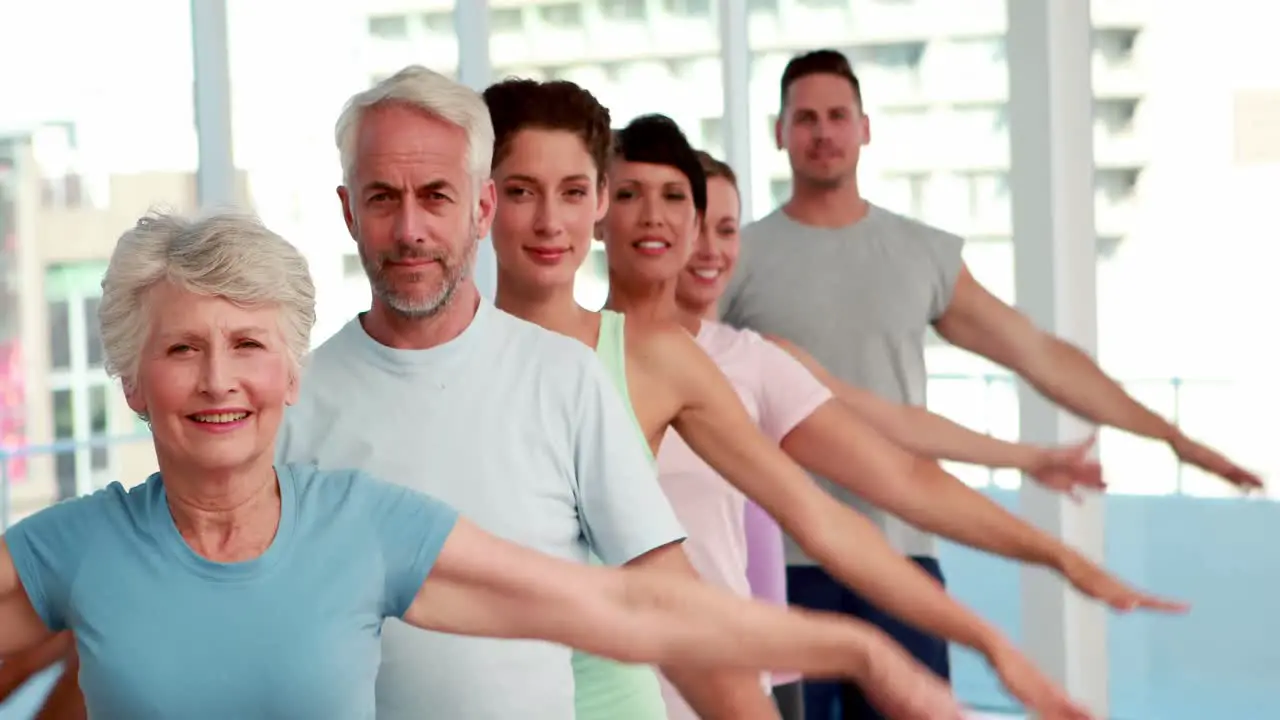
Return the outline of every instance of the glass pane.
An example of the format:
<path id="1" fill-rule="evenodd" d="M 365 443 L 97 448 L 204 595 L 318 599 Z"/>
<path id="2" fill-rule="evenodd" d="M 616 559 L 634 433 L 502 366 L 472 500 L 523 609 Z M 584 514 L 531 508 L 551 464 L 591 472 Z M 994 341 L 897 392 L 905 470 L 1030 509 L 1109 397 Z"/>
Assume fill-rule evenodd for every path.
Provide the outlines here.
<path id="1" fill-rule="evenodd" d="M 108 392 L 108 387 L 103 385 L 97 385 L 89 387 L 90 439 L 102 439 L 108 436 L 109 417 Z M 91 468 L 96 471 L 106 469 L 109 462 L 108 458 L 109 448 L 104 445 L 91 448 Z"/>
<path id="2" fill-rule="evenodd" d="M 57 370 L 70 369 L 71 363 L 70 323 L 68 302 L 64 301 L 55 301 L 48 303 L 50 368 Z"/>
<path id="3" fill-rule="evenodd" d="M 53 431 L 53 440 L 73 440 L 75 436 L 75 421 L 74 396 L 71 390 L 57 390 L 52 393 Z"/>
<path id="4" fill-rule="evenodd" d="M 72 452 L 57 452 L 54 457 L 55 485 L 56 500 L 63 500 L 76 497 L 78 493 L 76 478 L 76 454 Z"/>
<path id="5" fill-rule="evenodd" d="M 55 444 L 67 444 L 74 443 L 75 416 L 74 395 L 71 390 L 55 390 L 51 395 L 53 420 L 52 437 Z M 76 454 L 74 448 L 56 452 L 54 466 L 55 472 L 56 496 L 59 500 L 76 496 Z"/>
<path id="6" fill-rule="evenodd" d="M 103 351 L 98 314 L 100 299 L 95 297 L 85 299 L 83 303 L 84 311 L 84 320 L 86 332 L 85 341 L 86 345 L 85 349 L 87 366 L 91 368 L 101 367 L 103 363 Z"/>

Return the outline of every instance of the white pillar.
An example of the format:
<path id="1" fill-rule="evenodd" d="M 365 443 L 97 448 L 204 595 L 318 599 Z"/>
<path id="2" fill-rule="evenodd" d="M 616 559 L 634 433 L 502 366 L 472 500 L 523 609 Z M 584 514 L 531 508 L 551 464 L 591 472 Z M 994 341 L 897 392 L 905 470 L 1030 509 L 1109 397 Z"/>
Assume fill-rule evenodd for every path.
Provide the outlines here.
<path id="1" fill-rule="evenodd" d="M 195 123 L 198 143 L 198 164 L 196 174 L 197 200 L 200 207 L 231 207 L 237 204 L 236 174 L 234 161 L 226 0 L 190 0 L 193 62 Z"/>
<path id="2" fill-rule="evenodd" d="M 719 26 L 721 37 L 721 55 L 723 86 L 724 150 L 726 157 L 722 159 L 733 168 L 740 181 L 741 217 L 745 219 L 754 217 L 751 210 L 752 194 L 751 154 L 750 75 L 751 55 L 749 45 L 748 18 L 749 12 L 743 0 L 720 0 L 718 8 Z"/>
<path id="3" fill-rule="evenodd" d="M 489 21 L 490 9 L 488 0 L 456 0 L 454 14 L 459 53 L 457 78 L 459 82 L 479 92 L 483 91 L 490 83 L 492 74 L 489 45 Z M 496 261 L 490 240 L 487 238 L 480 243 L 475 262 L 474 275 L 477 286 L 484 297 L 493 300 L 496 287 Z"/>
<path id="4" fill-rule="evenodd" d="M 1007 54 L 1010 78 L 1011 175 L 1017 304 L 1043 328 L 1096 355 L 1096 246 L 1092 147 L 1091 26 L 1088 1 L 1080 0 L 1008 0 Z M 1100 717 L 1108 715 L 1106 616 L 1102 606 L 1083 600 L 1060 579 L 1040 569 L 1022 570 L 1023 643 L 1036 662 Z M 1103 500 L 1094 497 L 1080 507 L 1025 480 L 1020 494 L 1023 515 L 1094 559 L 1102 559 L 1104 531 Z M 1085 424 L 1048 403 L 1022 383 L 1019 387 L 1021 434 L 1024 441 L 1045 443 L 1078 440 L 1090 430 Z"/>

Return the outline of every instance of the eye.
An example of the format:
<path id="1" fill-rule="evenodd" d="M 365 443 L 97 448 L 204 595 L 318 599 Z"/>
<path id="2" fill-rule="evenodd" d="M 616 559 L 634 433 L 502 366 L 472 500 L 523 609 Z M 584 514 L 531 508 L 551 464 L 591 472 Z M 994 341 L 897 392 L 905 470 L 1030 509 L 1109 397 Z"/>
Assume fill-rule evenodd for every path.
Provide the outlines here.
<path id="1" fill-rule="evenodd" d="M 584 198 L 587 196 L 587 192 L 580 188 L 574 188 L 566 191 L 566 195 L 575 198 Z"/>
<path id="2" fill-rule="evenodd" d="M 389 201 L 391 198 L 390 194 L 385 192 L 379 192 L 369 197 L 367 201 L 371 204 L 376 204 Z"/>
<path id="3" fill-rule="evenodd" d="M 194 351 L 193 347 L 187 344 L 176 344 L 171 346 L 170 346 L 167 352 L 170 355 L 179 355 L 188 353 Z"/>
<path id="4" fill-rule="evenodd" d="M 256 340 L 248 339 L 238 341 L 237 346 L 238 348 L 257 349 L 263 349 L 264 345 Z"/>
<path id="5" fill-rule="evenodd" d="M 665 197 L 668 200 L 674 202 L 680 202 L 684 201 L 687 197 L 684 193 L 676 191 L 671 191 L 666 194 Z"/>
<path id="6" fill-rule="evenodd" d="M 452 202 L 452 198 L 445 194 L 440 192 L 433 191 L 427 193 L 426 197 L 429 201 L 436 202 Z"/>
<path id="7" fill-rule="evenodd" d="M 523 198 L 533 195 L 526 188 L 518 187 L 508 187 L 505 191 L 505 195 L 510 198 Z"/>
<path id="8" fill-rule="evenodd" d="M 630 190 L 620 190 L 615 195 L 616 199 L 621 200 L 629 200 L 634 198 L 635 194 Z"/>

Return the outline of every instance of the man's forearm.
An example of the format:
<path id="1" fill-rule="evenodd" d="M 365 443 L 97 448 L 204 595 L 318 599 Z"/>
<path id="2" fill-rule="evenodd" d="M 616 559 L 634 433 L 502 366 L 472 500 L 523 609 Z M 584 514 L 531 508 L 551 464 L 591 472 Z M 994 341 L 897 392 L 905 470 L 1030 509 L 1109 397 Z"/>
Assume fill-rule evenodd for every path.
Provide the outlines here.
<path id="1" fill-rule="evenodd" d="M 1102 426 L 1113 427 L 1156 440 L 1169 441 L 1176 437 L 1177 429 L 1172 423 L 1133 399 L 1117 381 L 1110 377 L 1084 352 L 1061 339 L 1049 337 L 1040 351 L 1028 357 L 1020 366 L 1011 368 L 1022 376 L 1041 394 L 1080 417 Z"/>
<path id="2" fill-rule="evenodd" d="M 1061 570 L 1063 562 L 1073 551 L 1058 540 L 1009 512 L 987 497 L 946 472 L 932 461 L 916 459 L 912 472 L 898 483 L 884 485 L 880 494 L 872 500 L 876 505 L 925 531 L 974 548 L 1015 560 Z"/>

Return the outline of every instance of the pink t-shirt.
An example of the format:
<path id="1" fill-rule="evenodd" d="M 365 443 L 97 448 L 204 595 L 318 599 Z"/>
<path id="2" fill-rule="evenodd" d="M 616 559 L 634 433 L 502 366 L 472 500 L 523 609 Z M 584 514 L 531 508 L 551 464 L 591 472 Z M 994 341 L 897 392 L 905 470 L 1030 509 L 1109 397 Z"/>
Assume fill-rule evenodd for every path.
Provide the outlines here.
<path id="1" fill-rule="evenodd" d="M 707 465 L 674 430 L 668 430 L 659 448 L 658 461 L 661 484 L 688 536 L 685 546 L 692 563 L 704 579 L 745 597 L 753 593 L 748 578 L 748 542 L 744 519 L 745 497 Z M 832 396 L 831 392 L 789 354 L 752 331 L 735 329 L 721 323 L 703 321 L 696 340 L 727 377 L 764 436 L 777 443 Z M 663 688 L 671 720 L 693 719 L 697 717 L 664 678 Z M 774 524 L 771 543 L 777 545 L 773 573 L 782 573 L 781 535 Z"/>

